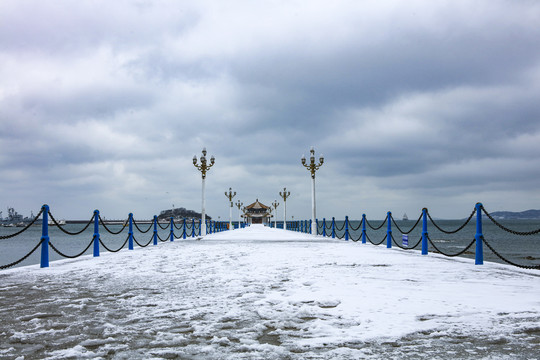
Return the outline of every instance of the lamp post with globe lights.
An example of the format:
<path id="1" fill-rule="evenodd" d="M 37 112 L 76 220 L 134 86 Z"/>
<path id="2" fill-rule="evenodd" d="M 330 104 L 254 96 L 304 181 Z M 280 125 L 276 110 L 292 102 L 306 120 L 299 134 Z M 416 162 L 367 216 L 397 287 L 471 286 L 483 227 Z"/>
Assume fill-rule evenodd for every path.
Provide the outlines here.
<path id="1" fill-rule="evenodd" d="M 279 192 L 279 196 L 280 195 L 282 199 L 283 197 L 284 205 L 284 229 L 286 229 L 286 201 L 289 196 L 290 196 L 290 192 L 286 191 L 286 189 L 284 186 L 283 192 Z"/>
<path id="2" fill-rule="evenodd" d="M 277 208 L 279 205 L 279 204 L 276 199 L 271 205 L 274 207 L 275 212 L 274 223 L 274 227 L 277 228 Z"/>
<path id="3" fill-rule="evenodd" d="M 239 216 L 238 219 L 239 219 L 238 222 L 238 227 L 240 228 L 241 217 L 240 214 L 240 210 L 243 205 L 243 203 L 238 200 L 237 201 L 235 205 L 237 206 L 237 207 L 239 211 L 238 216 Z"/>
<path id="4" fill-rule="evenodd" d="M 229 225 L 229 229 L 232 230 L 232 213 L 233 203 L 232 199 L 236 196 L 236 192 L 232 192 L 232 188 L 229 188 L 229 193 L 225 192 L 225 195 L 228 199 L 230 203 L 230 212 Z"/>
<path id="5" fill-rule="evenodd" d="M 316 164 L 315 159 L 315 151 L 313 147 L 311 147 L 310 152 L 310 163 L 308 164 L 306 163 L 306 159 L 304 155 L 302 156 L 301 161 L 303 166 L 311 173 L 312 183 L 312 216 L 311 233 L 317 235 L 316 215 L 316 211 L 315 188 L 315 174 L 318 169 L 322 166 L 324 162 L 324 158 L 321 153 L 318 164 Z"/>
<path id="6" fill-rule="evenodd" d="M 215 163 L 215 157 L 212 155 L 208 164 L 206 157 L 207 152 L 205 147 L 202 151 L 202 155 L 200 158 L 200 166 L 198 163 L 197 157 L 198 156 L 194 155 L 193 160 L 193 165 L 201 172 L 202 178 L 202 199 L 201 222 L 201 236 L 206 236 L 206 227 L 205 204 L 205 184 L 206 174 L 209 170 Z"/>

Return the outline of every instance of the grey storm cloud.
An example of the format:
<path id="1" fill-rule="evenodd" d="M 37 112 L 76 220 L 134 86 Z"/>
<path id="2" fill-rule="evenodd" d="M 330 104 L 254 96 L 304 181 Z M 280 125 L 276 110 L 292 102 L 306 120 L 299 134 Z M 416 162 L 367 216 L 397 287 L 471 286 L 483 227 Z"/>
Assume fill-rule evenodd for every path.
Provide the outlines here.
<path id="1" fill-rule="evenodd" d="M 14 206 L 27 214 L 45 202 L 62 212 L 83 218 L 96 207 L 118 218 L 131 211 L 145 218 L 173 205 L 196 209 L 200 206 L 200 176 L 192 165 L 192 157 L 205 146 L 218 159 L 208 178 L 208 210 L 211 215 L 229 216 L 223 191 L 233 187 L 245 204 L 256 199 L 271 203 L 284 186 L 291 190 L 288 213 L 300 218 L 309 216 L 310 198 L 309 175 L 299 162 L 313 144 L 327 158 L 317 177 L 319 213 L 327 217 L 363 212 L 406 211 L 411 214 L 426 206 L 437 208 L 440 217 L 462 217 L 477 200 L 496 209 L 521 210 L 538 207 L 540 164 L 540 110 L 537 97 L 540 91 L 540 5 L 532 1 L 442 1 L 382 2 L 374 1 L 300 2 L 130 1 L 108 2 L 92 1 L 47 3 L 30 0 L 4 1 L 0 7 L 0 115 L 1 207 Z"/>

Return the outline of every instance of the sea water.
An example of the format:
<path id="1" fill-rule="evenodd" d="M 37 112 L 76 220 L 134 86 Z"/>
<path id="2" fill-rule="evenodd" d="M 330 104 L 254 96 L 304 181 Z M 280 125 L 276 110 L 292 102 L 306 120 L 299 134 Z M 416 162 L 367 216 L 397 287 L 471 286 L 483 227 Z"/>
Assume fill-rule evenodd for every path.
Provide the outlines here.
<path id="1" fill-rule="evenodd" d="M 517 264 L 528 266 L 540 264 L 540 234 L 525 236 L 514 235 L 501 229 L 485 218 L 483 222 L 483 234 L 486 241 L 503 257 Z M 0 266 L 9 264 L 20 259 L 30 252 L 39 243 L 41 236 L 41 226 L 34 225 L 23 233 L 13 238 L 0 240 Z M 428 233 L 430 238 L 441 251 L 450 254 L 458 253 L 471 243 L 475 236 L 476 230 L 475 217 L 463 229 L 454 234 L 446 234 L 438 230 L 432 223 L 428 221 Z M 49 226 L 49 235 L 51 243 L 60 251 L 68 255 L 76 255 L 86 248 L 93 239 L 93 223 L 82 234 L 74 236 L 67 235 L 55 226 Z M 540 220 L 499 220 L 501 224 L 510 229 L 521 232 L 530 232 L 540 228 Z M 100 236 L 103 243 L 112 250 L 118 249 L 125 241 L 128 235 L 127 226 L 119 235 L 111 235 L 100 225 Z M 139 224 L 139 228 L 144 231 L 150 228 L 149 232 L 141 233 L 133 225 L 134 237 L 140 244 L 145 245 L 150 241 L 153 235 L 153 224 Z M 371 241 L 375 243 L 381 242 L 387 233 L 387 223 L 375 232 L 367 225 L 367 234 Z M 436 224 L 447 231 L 455 230 L 464 224 L 466 220 L 435 220 Z M 408 234 L 409 247 L 415 246 L 421 238 L 422 221 Z M 351 219 L 349 227 L 351 241 L 360 239 L 361 233 L 360 221 Z M 40 263 L 41 248 L 38 248 L 33 254 L 16 266 L 22 266 Z M 506 263 L 495 255 L 488 247 L 484 245 L 484 261 Z M 417 220 L 397 220 L 396 224 L 404 232 L 408 232 L 415 224 Z M 66 231 L 76 232 L 82 229 L 86 224 L 68 224 L 63 226 Z M 158 226 L 158 233 L 161 239 L 169 241 L 170 227 L 162 229 Z M 392 234 L 395 240 L 401 244 L 402 240 L 402 234 L 396 226 L 392 223 Z M 0 227 L 0 235 L 8 235 L 21 230 L 20 228 L 8 228 Z M 461 256 L 471 258 L 475 258 L 475 244 Z M 64 259 L 53 250 L 49 249 L 50 261 Z M 107 225 L 112 232 L 117 232 L 122 229 L 122 225 Z M 379 227 L 383 220 L 367 220 L 374 227 Z M 330 222 L 327 222 L 326 236 L 331 236 Z M 93 245 L 83 254 L 93 256 Z M 336 228 L 341 230 L 344 221 L 336 221 Z M 174 233 L 177 238 L 182 235 L 182 230 L 175 229 Z M 336 230 L 336 237 L 343 237 L 344 229 L 340 231 Z M 374 246 L 368 242 L 364 245 L 358 241 L 357 246 Z M 422 245 L 418 245 L 413 251 L 420 251 Z M 436 250 L 429 244 L 429 253 Z M 386 240 L 379 246 L 386 248 Z M 108 251 L 100 245 L 100 252 Z M 318 232 L 322 233 L 322 226 Z M 139 247 L 135 242 L 134 246 Z"/>

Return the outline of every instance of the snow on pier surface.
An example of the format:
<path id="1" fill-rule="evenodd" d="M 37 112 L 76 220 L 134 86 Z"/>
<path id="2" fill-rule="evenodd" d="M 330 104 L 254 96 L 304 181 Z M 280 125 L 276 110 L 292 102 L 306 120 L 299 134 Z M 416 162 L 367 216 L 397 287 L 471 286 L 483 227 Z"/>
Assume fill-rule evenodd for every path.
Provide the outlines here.
<path id="1" fill-rule="evenodd" d="M 47 270 L 34 265 L 0 272 L 0 359 L 66 359 L 73 358 L 134 359 L 389 359 L 437 359 L 460 358 L 491 359 L 536 359 L 540 357 L 540 272 L 490 263 L 475 267 L 473 259 L 447 258 L 434 254 L 423 256 L 417 251 L 405 251 L 318 237 L 254 225 L 248 228 L 209 235 L 201 240 L 178 240 L 131 251 L 53 262 Z"/>

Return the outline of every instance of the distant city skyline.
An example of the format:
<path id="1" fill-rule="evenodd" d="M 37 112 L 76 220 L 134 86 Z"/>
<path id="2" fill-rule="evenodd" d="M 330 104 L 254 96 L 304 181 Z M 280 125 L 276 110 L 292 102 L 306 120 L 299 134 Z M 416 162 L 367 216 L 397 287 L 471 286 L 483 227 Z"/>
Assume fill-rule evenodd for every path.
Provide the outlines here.
<path id="1" fill-rule="evenodd" d="M 540 34 L 540 3 L 497 1 L 346 1 L 325 2 L 175 1 L 145 2 L 65 1 L 5 0 L 0 13 L 0 207 L 5 217 L 9 206 L 27 216 L 47 203 L 57 218 L 85 219 L 96 209 L 106 218 L 124 218 L 132 211 L 136 218 L 149 218 L 172 206 L 201 211 L 201 177 L 192 164 L 193 155 L 200 156 L 203 146 L 217 159 L 206 180 L 206 212 L 214 218 L 229 219 L 229 204 L 222 194 L 230 188 L 245 205 L 258 199 L 268 206 L 285 186 L 291 194 L 287 202 L 287 218 L 308 219 L 311 211 L 310 176 L 299 160 L 314 145 L 317 156 L 324 153 L 325 163 L 317 173 L 317 217 L 384 218 L 388 210 L 400 218 L 405 212 L 412 220 L 426 206 L 436 218 L 466 218 L 479 201 L 490 211 L 540 209 Z"/>

